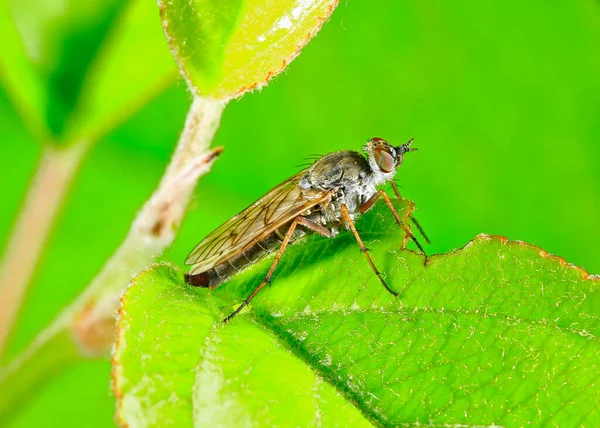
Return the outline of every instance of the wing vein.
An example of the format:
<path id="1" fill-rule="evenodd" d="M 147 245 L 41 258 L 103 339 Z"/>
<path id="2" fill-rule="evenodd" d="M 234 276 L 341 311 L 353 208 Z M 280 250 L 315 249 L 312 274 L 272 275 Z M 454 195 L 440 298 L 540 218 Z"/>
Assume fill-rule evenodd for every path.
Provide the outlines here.
<path id="1" fill-rule="evenodd" d="M 228 260 L 235 255 L 245 251 L 253 245 L 260 242 L 271 233 L 313 207 L 326 201 L 331 195 L 330 191 L 322 190 L 303 190 L 297 185 L 306 171 L 302 171 L 272 190 L 234 217 L 220 226 L 199 243 L 186 259 L 186 264 L 193 266 L 189 274 L 197 274 L 208 270 Z"/>

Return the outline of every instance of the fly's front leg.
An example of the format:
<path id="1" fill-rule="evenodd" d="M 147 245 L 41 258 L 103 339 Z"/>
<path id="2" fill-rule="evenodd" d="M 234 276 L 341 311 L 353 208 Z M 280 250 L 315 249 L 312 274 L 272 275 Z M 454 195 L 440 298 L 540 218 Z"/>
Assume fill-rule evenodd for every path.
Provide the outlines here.
<path id="1" fill-rule="evenodd" d="M 427 245 L 431 243 L 429 238 L 428 237 L 420 224 L 414 216 L 410 215 L 409 216 L 409 217 L 413 223 L 417 228 L 427 243 Z M 391 184 L 397 199 L 402 199 L 398 189 L 395 183 L 396 182 L 391 181 Z"/>
<path id="2" fill-rule="evenodd" d="M 402 198 L 397 187 L 396 183 L 393 181 L 391 181 L 391 185 L 395 194 L 396 198 L 398 199 L 402 199 Z"/>
<path id="3" fill-rule="evenodd" d="M 300 216 L 294 219 L 284 237 L 281 245 L 269 270 L 266 276 L 259 286 L 249 295 L 239 307 L 222 321 L 226 323 L 248 305 L 251 301 L 265 285 L 269 284 L 274 271 L 282 255 L 290 240 L 297 225 L 301 225 L 323 236 L 330 238 L 332 234 L 330 230 L 304 217 Z"/>
<path id="4" fill-rule="evenodd" d="M 370 209 L 381 196 L 384 200 L 394 216 L 395 219 L 398 224 L 405 232 L 408 238 L 414 241 L 421 252 L 425 255 L 426 254 L 422 246 L 400 218 L 389 197 L 384 190 L 380 190 L 359 208 L 361 213 L 364 213 Z"/>

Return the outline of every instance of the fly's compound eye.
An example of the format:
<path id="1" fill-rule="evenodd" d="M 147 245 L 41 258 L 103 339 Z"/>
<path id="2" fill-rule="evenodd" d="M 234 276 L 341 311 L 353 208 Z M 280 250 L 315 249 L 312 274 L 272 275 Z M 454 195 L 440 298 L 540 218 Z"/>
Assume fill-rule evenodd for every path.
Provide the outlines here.
<path id="1" fill-rule="evenodd" d="M 384 150 L 380 149 L 376 149 L 374 158 L 377 164 L 381 171 L 385 173 L 390 173 L 395 167 L 395 158 L 391 154 Z"/>

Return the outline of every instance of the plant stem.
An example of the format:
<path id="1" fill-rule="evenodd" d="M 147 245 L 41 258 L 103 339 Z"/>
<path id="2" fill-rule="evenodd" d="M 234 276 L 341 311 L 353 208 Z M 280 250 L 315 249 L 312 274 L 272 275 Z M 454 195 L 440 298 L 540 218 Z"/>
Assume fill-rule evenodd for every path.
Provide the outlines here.
<path id="1" fill-rule="evenodd" d="M 0 394 L 0 421 L 8 415 L 15 403 L 20 402 L 42 382 L 48 379 L 59 368 L 86 357 L 105 356 L 109 351 L 113 342 L 115 317 L 121 295 L 133 275 L 152 262 L 172 243 L 199 177 L 207 172 L 222 149 L 210 149 L 210 144 L 218 127 L 225 102 L 196 97 L 188 113 L 184 129 L 173 157 L 157 189 L 137 215 L 124 241 L 82 294 L 55 319 L 34 341 L 28 348 L 0 373 L 0 390 L 5 390 L 6 385 L 21 385 L 14 394 Z M 54 353 L 50 368 L 44 361 L 48 355 Z"/>
<path id="2" fill-rule="evenodd" d="M 118 309 L 120 296 L 133 276 L 144 267 L 152 263 L 173 240 L 185 213 L 192 193 L 199 177 L 208 172 L 213 162 L 223 149 L 209 149 L 220 120 L 225 103 L 218 101 L 196 97 L 189 111 L 183 131 L 173 157 L 157 189 L 136 217 L 126 238 L 80 298 L 75 302 L 78 318 L 73 325 L 76 340 L 83 352 L 89 355 L 105 355 L 110 349 L 114 335 L 114 319 Z"/>
<path id="3" fill-rule="evenodd" d="M 44 248 L 63 201 L 78 167 L 88 148 L 88 143 L 82 142 L 65 148 L 48 145 L 45 149 L 38 168 L 4 253 L 0 268 L 0 338 L 0 356 L 2 356 L 23 300 Z"/>

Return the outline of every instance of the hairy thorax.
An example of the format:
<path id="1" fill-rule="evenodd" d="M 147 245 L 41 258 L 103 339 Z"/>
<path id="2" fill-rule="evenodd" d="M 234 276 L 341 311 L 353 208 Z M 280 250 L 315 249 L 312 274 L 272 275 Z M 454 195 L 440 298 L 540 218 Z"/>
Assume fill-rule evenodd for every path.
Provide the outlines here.
<path id="1" fill-rule="evenodd" d="M 360 207 L 372 197 L 377 191 L 376 187 L 390 178 L 380 172 L 378 168 L 374 169 L 360 153 L 352 151 L 341 151 L 327 155 L 315 162 L 300 181 L 299 186 L 303 189 L 314 189 L 331 190 L 333 194 L 331 200 L 326 204 L 312 211 L 307 217 L 336 233 L 341 223 L 341 205 L 344 204 L 353 219 L 360 214 Z"/>

